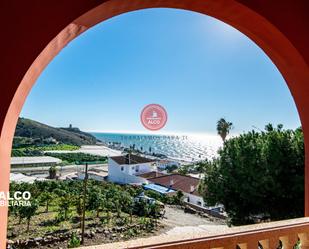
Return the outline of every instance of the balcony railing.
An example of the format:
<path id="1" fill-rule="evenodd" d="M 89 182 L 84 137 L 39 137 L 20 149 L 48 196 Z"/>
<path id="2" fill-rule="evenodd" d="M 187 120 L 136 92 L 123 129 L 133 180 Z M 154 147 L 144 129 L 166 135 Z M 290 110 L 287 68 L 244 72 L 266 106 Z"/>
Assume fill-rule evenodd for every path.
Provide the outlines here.
<path id="1" fill-rule="evenodd" d="M 124 242 L 87 247 L 87 249 L 121 249 L 127 248 L 132 249 L 142 248 L 151 249 L 222 249 L 234 249 L 238 248 L 243 249 L 256 249 L 260 248 L 267 249 L 277 249 L 281 243 L 284 249 L 293 249 L 296 243 L 299 241 L 301 245 L 301 249 L 309 249 L 309 218 L 298 218 L 289 220 L 251 225 L 229 228 L 225 232 L 208 234 L 206 232 L 193 235 L 184 234 L 174 235 L 164 235 Z"/>

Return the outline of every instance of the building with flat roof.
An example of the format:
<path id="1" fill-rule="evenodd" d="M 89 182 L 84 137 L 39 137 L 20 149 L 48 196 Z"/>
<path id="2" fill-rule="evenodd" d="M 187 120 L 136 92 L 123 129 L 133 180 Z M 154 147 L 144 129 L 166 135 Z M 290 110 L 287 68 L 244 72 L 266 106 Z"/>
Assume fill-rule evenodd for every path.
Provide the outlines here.
<path id="1" fill-rule="evenodd" d="M 134 165 L 138 164 L 151 163 L 155 162 L 154 160 L 144 157 L 132 154 L 127 154 L 125 155 L 110 157 L 113 161 L 114 160 L 117 164 L 122 165 Z"/>
<path id="2" fill-rule="evenodd" d="M 42 181 L 46 180 L 46 179 L 35 177 L 37 176 L 28 176 L 21 173 L 10 173 L 10 182 L 21 183 L 34 183 L 34 181 Z"/>
<path id="3" fill-rule="evenodd" d="M 147 179 L 139 176 L 139 175 L 147 173 L 154 171 L 155 167 L 155 161 L 151 159 L 143 157 L 136 155 L 129 154 L 125 155 L 112 157 L 109 157 L 108 162 L 108 181 L 123 184 L 139 184 L 148 183 Z"/>
<path id="4" fill-rule="evenodd" d="M 11 157 L 11 166 L 14 167 L 27 167 L 48 166 L 52 166 L 60 164 L 62 161 L 63 160 L 54 157 L 48 156 L 37 156 L 33 157 Z"/>
<path id="5" fill-rule="evenodd" d="M 161 170 L 165 170 L 166 168 L 174 166 L 179 167 L 180 165 L 180 163 L 179 162 L 165 159 L 161 159 L 163 160 L 160 160 L 156 162 L 157 168 Z"/>

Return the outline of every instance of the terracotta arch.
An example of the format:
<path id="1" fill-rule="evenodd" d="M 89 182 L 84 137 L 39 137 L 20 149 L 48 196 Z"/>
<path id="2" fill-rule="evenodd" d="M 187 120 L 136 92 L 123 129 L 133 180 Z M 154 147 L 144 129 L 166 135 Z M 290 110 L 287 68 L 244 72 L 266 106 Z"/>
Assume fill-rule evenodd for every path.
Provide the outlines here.
<path id="1" fill-rule="evenodd" d="M 262 48 L 275 64 L 283 75 L 294 98 L 301 120 L 305 136 L 306 151 L 305 184 L 305 215 L 309 217 L 309 78 L 309 50 L 305 44 L 309 44 L 308 18 L 309 6 L 305 1 L 280 1 L 280 5 L 274 2 L 261 4 L 261 1 L 255 0 L 248 1 L 242 0 L 132 0 L 68 0 L 57 4 L 52 0 L 45 0 L 43 4 L 35 1 L 25 3 L 15 0 L 4 3 L 1 18 L 5 24 L 9 20 L 9 24 L 4 27 L 4 38 L 1 42 L 2 48 L 6 48 L 2 57 L 0 94 L 0 126 L 1 130 L 0 145 L 1 170 L 0 177 L 0 191 L 7 191 L 9 186 L 10 154 L 13 136 L 18 117 L 24 102 L 31 88 L 40 74 L 46 66 L 69 42 L 94 25 L 114 16 L 131 11 L 140 9 L 166 7 L 195 11 L 200 13 L 209 15 L 231 25 L 246 35 Z M 4 248 L 6 235 L 7 213 L 7 208 L 0 206 L 0 248 Z"/>

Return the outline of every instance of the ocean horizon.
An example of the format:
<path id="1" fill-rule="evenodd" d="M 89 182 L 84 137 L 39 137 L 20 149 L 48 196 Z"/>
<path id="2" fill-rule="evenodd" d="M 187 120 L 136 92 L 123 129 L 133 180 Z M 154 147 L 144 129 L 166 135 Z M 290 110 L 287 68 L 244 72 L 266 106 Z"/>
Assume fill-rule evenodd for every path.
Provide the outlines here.
<path id="1" fill-rule="evenodd" d="M 109 146 L 114 146 L 124 148 L 134 147 L 134 148 L 144 152 L 160 154 L 166 155 L 168 159 L 187 162 L 195 162 L 207 159 L 210 159 L 217 156 L 217 152 L 220 146 L 222 146 L 222 141 L 219 136 L 204 134 L 205 135 L 197 134 L 182 134 L 178 133 L 172 134 L 155 134 L 133 133 L 126 132 L 122 133 L 116 132 L 91 132 L 91 134 L 104 143 Z"/>

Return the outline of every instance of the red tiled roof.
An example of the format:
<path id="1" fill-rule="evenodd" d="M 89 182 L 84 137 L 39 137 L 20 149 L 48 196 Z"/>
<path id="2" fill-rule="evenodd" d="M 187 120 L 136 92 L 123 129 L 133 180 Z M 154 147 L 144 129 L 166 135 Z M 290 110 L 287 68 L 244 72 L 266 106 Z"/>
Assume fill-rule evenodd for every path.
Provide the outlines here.
<path id="1" fill-rule="evenodd" d="M 167 175 L 166 174 L 159 172 L 153 171 L 151 172 L 143 173 L 139 175 L 137 175 L 137 176 L 147 179 L 158 177 L 163 176 Z"/>
<path id="2" fill-rule="evenodd" d="M 148 179 L 149 181 L 154 183 L 160 185 L 171 188 L 175 190 L 179 190 L 188 193 L 198 196 L 200 196 L 200 195 L 197 190 L 199 182 L 199 179 L 194 177 L 177 174 L 172 174 L 170 175 L 161 176 L 157 177 Z M 194 186 L 194 190 L 192 193 L 191 189 L 191 186 Z M 172 185 L 170 184 L 173 183 Z"/>
<path id="3" fill-rule="evenodd" d="M 124 164 L 128 164 L 130 165 L 135 164 L 146 163 L 153 162 L 155 161 L 148 158 L 143 157 L 131 154 L 131 155 L 128 154 L 124 156 L 119 156 L 109 157 L 113 160 L 118 164 L 120 165 Z"/>

